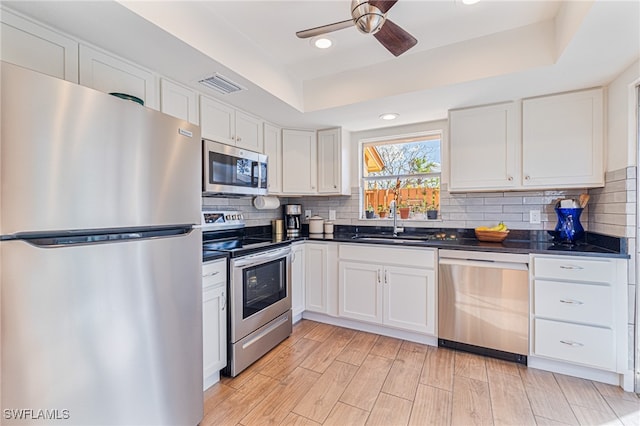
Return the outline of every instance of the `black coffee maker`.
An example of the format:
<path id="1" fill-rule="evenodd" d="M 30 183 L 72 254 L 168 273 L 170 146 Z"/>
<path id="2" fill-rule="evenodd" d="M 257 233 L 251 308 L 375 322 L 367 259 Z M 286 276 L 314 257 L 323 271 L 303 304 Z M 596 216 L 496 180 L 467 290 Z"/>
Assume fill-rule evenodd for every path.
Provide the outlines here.
<path id="1" fill-rule="evenodd" d="M 286 230 L 287 237 L 296 237 L 300 236 L 301 228 L 301 224 L 302 206 L 299 204 L 288 204 L 283 206 L 284 218 Z"/>

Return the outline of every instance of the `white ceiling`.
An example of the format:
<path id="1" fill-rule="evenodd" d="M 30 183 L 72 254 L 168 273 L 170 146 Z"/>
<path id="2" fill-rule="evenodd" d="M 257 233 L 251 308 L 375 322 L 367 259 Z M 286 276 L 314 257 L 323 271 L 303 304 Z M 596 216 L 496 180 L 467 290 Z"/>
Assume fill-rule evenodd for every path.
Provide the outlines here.
<path id="1" fill-rule="evenodd" d="M 640 2 L 603 0 L 589 1 L 485 1 L 466 7 L 458 0 L 399 0 L 386 16 L 418 39 L 416 46 L 396 59 L 374 37 L 349 28 L 330 34 L 336 45 L 327 51 L 315 49 L 305 40 L 295 37 L 296 31 L 350 18 L 350 0 L 236 1 L 138 1 L 58 2 L 4 1 L 9 7 L 75 36 L 191 86 L 198 90 L 284 126 L 297 127 L 319 127 L 342 126 L 353 131 L 446 118 L 447 109 L 496 102 L 607 84 L 640 56 Z M 220 95 L 201 86 L 196 81 L 217 71 L 250 89 L 240 93 Z M 401 116 L 393 122 L 383 122 L 377 117 L 384 112 L 397 112 Z"/>

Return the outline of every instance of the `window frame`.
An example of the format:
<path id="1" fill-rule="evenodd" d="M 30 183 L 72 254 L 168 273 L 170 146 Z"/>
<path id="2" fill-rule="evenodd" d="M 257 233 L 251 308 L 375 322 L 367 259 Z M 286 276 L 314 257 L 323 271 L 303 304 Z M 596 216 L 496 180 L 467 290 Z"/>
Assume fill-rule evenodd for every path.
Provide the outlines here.
<path id="1" fill-rule="evenodd" d="M 388 180 L 396 178 L 402 179 L 422 178 L 424 179 L 439 178 L 440 184 L 438 188 L 441 194 L 443 182 L 443 165 L 445 129 L 440 128 L 417 132 L 376 137 L 360 139 L 358 150 L 358 170 L 359 192 L 359 205 L 358 220 L 375 220 L 379 219 L 366 219 L 364 203 L 365 188 L 366 182 Z M 405 143 L 416 142 L 422 140 L 440 140 L 440 172 L 436 172 L 412 174 L 364 177 L 364 150 L 367 145 L 379 145 Z M 402 219 L 415 221 L 427 219 L 412 218 L 408 219 Z"/>

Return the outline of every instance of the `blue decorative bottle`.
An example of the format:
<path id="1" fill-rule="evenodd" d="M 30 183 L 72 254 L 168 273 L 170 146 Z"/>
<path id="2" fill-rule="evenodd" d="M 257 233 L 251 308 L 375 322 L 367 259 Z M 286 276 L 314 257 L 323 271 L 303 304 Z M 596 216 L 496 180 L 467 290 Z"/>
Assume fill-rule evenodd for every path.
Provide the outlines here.
<path id="1" fill-rule="evenodd" d="M 582 212 L 583 208 L 562 208 L 556 207 L 555 210 L 558 218 L 558 222 L 555 228 L 557 239 L 561 242 L 573 243 L 584 238 L 584 230 L 580 222 L 580 216 Z"/>

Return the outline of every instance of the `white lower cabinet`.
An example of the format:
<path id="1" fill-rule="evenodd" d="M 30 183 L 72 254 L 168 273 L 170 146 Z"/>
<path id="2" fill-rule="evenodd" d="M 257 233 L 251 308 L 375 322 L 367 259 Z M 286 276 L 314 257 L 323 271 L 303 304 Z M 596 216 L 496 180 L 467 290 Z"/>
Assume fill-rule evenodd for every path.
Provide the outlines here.
<path id="1" fill-rule="evenodd" d="M 435 335 L 436 314 L 435 251 L 431 249 L 370 246 L 362 244 L 342 244 L 339 249 L 338 314 L 342 317 L 379 324 L 405 330 Z"/>
<path id="2" fill-rule="evenodd" d="M 337 281 L 336 277 L 337 255 L 337 244 L 329 242 L 305 242 L 305 310 L 335 316 L 337 312 Z"/>
<path id="3" fill-rule="evenodd" d="M 366 263 L 346 261 L 339 261 L 339 316 L 347 318 L 378 323 L 382 323 L 382 285 L 380 277 L 381 271 L 379 266 Z"/>
<path id="4" fill-rule="evenodd" d="M 627 369 L 626 288 L 626 261 L 615 259 L 588 257 L 532 255 L 532 273 L 533 279 L 531 304 L 532 322 L 532 355 L 583 366 L 616 372 L 625 373 Z"/>
<path id="5" fill-rule="evenodd" d="M 203 307 L 202 311 L 203 317 L 203 389 L 205 390 L 219 381 L 219 373 L 227 364 L 227 333 L 226 297 L 227 269 L 226 259 L 220 259 L 210 262 L 206 262 L 203 266 Z"/>
<path id="6" fill-rule="evenodd" d="M 300 321 L 302 313 L 305 309 L 305 249 L 304 243 L 292 244 L 291 265 L 291 288 L 292 310 L 293 322 Z"/>
<path id="7" fill-rule="evenodd" d="M 430 334 L 436 334 L 435 325 L 436 321 L 435 308 L 436 292 L 435 273 L 433 269 L 426 269 L 419 267 L 408 267 L 386 266 L 384 271 L 383 318 L 383 323 L 390 326 Z"/>

